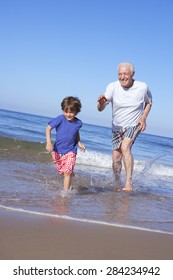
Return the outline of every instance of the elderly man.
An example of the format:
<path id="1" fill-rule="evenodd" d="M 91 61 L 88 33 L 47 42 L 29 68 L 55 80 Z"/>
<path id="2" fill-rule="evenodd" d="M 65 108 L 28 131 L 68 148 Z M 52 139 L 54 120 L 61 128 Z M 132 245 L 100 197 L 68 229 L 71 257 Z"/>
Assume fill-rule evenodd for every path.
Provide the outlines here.
<path id="1" fill-rule="evenodd" d="M 113 150 L 112 157 L 112 165 L 114 172 L 116 176 L 120 174 L 122 165 L 122 158 L 124 164 L 126 175 L 126 181 L 124 186 L 123 191 L 128 192 L 133 190 L 132 176 L 134 163 L 134 159 L 131 150 L 132 145 L 140 132 L 145 130 L 146 126 L 146 120 L 151 108 L 152 102 L 152 96 L 150 91 L 146 83 L 134 80 L 134 72 L 135 74 L 134 66 L 129 63 L 125 62 L 118 65 L 118 81 L 113 82 L 108 85 L 104 94 L 98 97 L 98 111 L 103 111 L 108 103 L 112 102 L 112 146 Z"/>

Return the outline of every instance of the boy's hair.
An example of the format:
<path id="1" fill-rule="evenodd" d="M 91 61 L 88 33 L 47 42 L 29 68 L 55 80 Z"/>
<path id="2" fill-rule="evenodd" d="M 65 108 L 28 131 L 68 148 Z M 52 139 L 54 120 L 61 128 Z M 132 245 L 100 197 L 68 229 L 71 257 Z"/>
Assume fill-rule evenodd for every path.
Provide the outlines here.
<path id="1" fill-rule="evenodd" d="M 68 96 L 64 98 L 61 103 L 61 107 L 63 111 L 67 111 L 65 110 L 69 109 L 73 112 L 76 112 L 76 114 L 80 112 L 81 110 L 82 105 L 81 104 L 81 100 L 80 102 L 79 98 L 71 96 Z"/>

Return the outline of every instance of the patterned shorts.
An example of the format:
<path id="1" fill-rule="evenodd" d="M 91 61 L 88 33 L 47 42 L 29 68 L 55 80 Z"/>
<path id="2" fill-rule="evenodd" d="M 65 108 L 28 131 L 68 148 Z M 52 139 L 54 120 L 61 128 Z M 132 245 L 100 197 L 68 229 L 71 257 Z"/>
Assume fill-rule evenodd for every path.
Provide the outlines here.
<path id="1" fill-rule="evenodd" d="M 138 125 L 134 126 L 125 128 L 120 129 L 122 130 L 113 131 L 112 134 L 112 144 L 113 150 L 115 150 L 119 148 L 120 148 L 121 145 L 123 140 L 126 138 L 128 138 L 132 140 L 132 142 L 133 144 L 136 138 L 140 132 L 141 130 L 140 131 L 140 126 Z"/>
<path id="2" fill-rule="evenodd" d="M 54 163 L 55 163 L 57 170 L 59 174 L 64 174 L 64 172 L 70 173 L 70 174 L 74 175 L 74 173 L 73 172 L 76 160 L 76 154 L 72 152 L 70 152 L 64 155 L 61 155 L 60 153 L 53 151 L 52 154 L 52 158 Z"/>

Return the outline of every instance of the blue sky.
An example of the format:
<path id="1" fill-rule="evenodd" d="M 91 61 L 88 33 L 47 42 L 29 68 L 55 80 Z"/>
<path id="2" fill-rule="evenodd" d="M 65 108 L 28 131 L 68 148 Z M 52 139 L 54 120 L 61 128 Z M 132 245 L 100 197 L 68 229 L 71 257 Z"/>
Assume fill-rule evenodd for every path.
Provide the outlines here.
<path id="1" fill-rule="evenodd" d="M 146 134 L 147 133 L 173 137 L 172 119 L 173 103 L 172 81 L 173 77 L 173 4 L 172 0 L 161 1 L 157 0 L 126 0 L 122 1 L 116 0 L 8 0 L 0 2 L 0 107 L 6 109 L 40 115 L 53 117 L 61 113 L 60 104 L 63 98 L 68 95 L 78 96 L 81 100 L 83 106 L 82 111 L 78 116 L 83 122 L 101 125 L 111 126 L 111 106 L 108 106 L 104 112 L 97 112 L 97 97 L 103 93 L 108 83 L 117 80 L 117 65 L 123 61 L 128 61 L 134 64 L 136 72 L 135 79 L 146 82 L 153 95 L 153 107 L 148 119 Z"/>

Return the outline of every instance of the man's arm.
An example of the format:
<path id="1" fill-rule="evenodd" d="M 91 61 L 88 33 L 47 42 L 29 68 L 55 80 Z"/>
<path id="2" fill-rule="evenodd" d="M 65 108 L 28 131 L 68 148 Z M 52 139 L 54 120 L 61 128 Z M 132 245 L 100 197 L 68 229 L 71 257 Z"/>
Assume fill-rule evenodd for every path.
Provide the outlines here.
<path id="1" fill-rule="evenodd" d="M 98 111 L 103 111 L 104 110 L 106 106 L 108 101 L 105 96 L 102 95 L 98 97 L 98 103 L 97 107 Z"/>
<path id="2" fill-rule="evenodd" d="M 151 109 L 152 105 L 152 103 L 146 103 L 145 108 L 141 117 L 139 120 L 139 122 L 138 122 L 140 126 L 142 132 L 143 131 L 146 129 L 146 120 L 149 113 Z"/>

